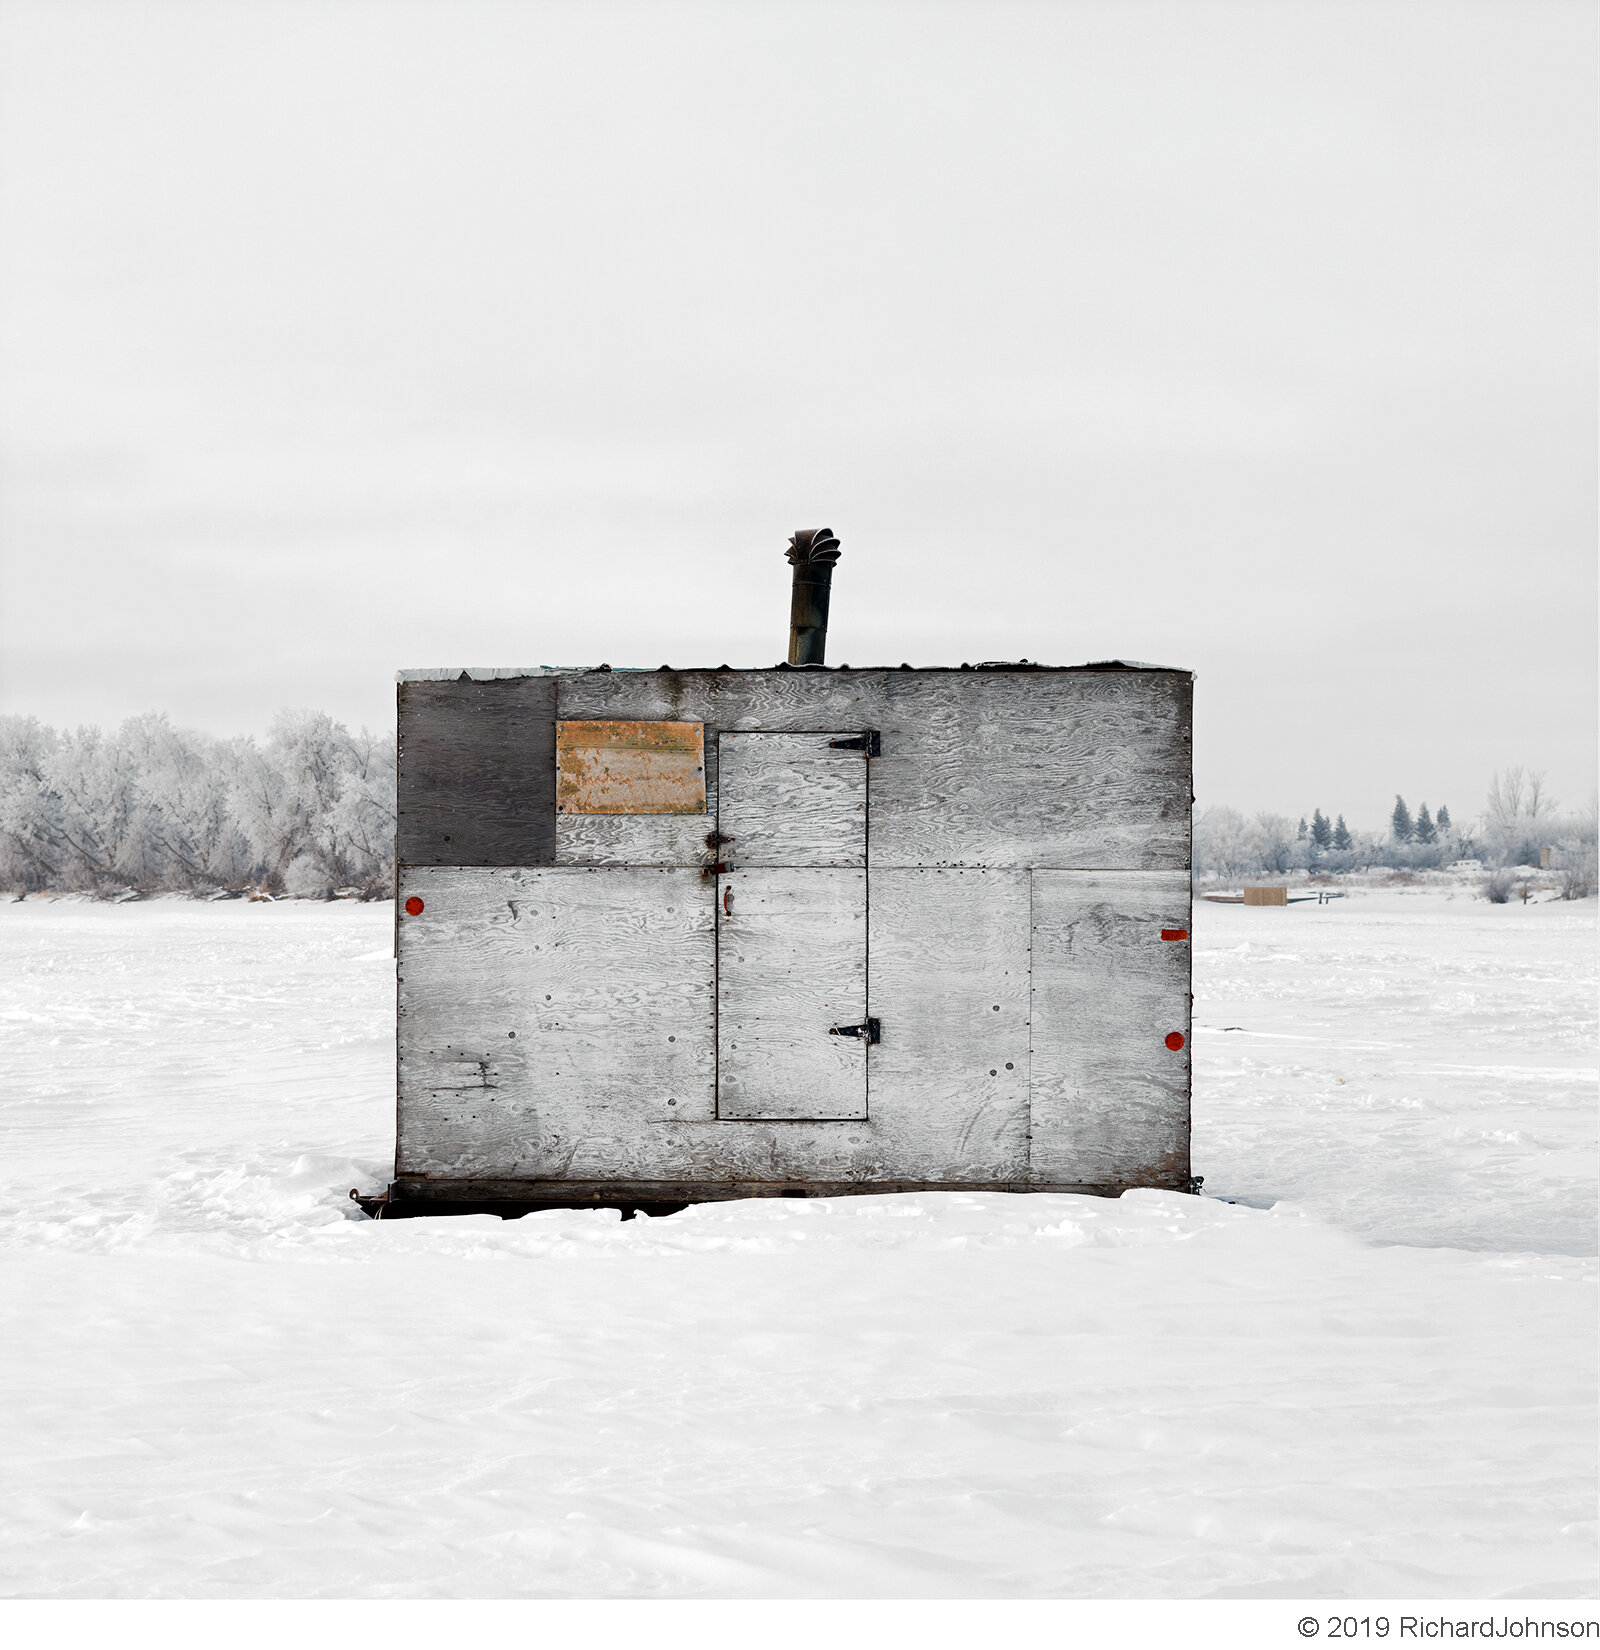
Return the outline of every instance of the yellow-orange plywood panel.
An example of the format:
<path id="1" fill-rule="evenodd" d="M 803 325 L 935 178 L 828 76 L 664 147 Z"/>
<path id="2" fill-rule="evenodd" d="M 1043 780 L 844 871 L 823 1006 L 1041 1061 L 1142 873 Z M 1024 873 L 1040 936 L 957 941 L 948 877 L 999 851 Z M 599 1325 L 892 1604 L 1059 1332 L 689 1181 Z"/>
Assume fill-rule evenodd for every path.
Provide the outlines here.
<path id="1" fill-rule="evenodd" d="M 701 814 L 707 812 L 702 722 L 607 720 L 603 721 L 561 721 L 556 724 L 557 813 L 597 815 Z"/>

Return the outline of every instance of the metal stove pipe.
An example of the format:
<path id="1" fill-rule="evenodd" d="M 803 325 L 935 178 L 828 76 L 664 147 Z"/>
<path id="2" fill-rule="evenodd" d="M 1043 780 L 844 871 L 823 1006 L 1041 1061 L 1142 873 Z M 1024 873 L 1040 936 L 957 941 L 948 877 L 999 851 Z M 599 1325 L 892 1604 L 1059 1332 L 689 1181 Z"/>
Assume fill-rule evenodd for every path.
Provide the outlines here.
<path id="1" fill-rule="evenodd" d="M 785 554 L 793 567 L 790 637 L 787 662 L 791 665 L 824 664 L 832 573 L 840 555 L 839 541 L 829 528 L 797 530 Z"/>

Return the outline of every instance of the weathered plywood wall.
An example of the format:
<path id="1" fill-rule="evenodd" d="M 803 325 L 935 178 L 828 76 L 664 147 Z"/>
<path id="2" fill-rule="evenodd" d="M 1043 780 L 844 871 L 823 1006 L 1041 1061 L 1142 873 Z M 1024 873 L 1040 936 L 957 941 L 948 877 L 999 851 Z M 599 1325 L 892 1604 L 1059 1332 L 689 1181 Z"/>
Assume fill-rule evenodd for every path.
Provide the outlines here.
<path id="1" fill-rule="evenodd" d="M 885 1028 L 883 1041 L 871 1050 L 869 1114 L 903 1173 L 918 1178 L 1023 1183 L 1029 1178 L 1029 1027 L 1030 876 L 1025 870 L 897 869 L 870 873 L 869 935 L 871 1010 Z"/>
<path id="2" fill-rule="evenodd" d="M 716 1117 L 714 1026 L 715 941 L 711 890 L 695 870 L 436 869 L 403 870 L 400 894 L 423 907 L 402 917 L 399 930 L 400 1170 L 429 1174 L 545 1178 L 565 1174 L 591 1137 L 648 1135 L 653 1124 Z"/>
<path id="3" fill-rule="evenodd" d="M 708 810 L 716 812 L 715 734 L 724 730 L 777 732 L 879 730 L 882 753 L 872 761 L 870 865 L 1083 868 L 1188 868 L 1191 678 L 1177 671 L 776 671 L 590 672 L 558 678 L 561 717 L 699 720 L 706 724 Z M 639 830 L 635 842 L 667 841 L 667 830 Z M 583 846 L 573 839 L 567 850 L 581 864 Z"/>
<path id="4" fill-rule="evenodd" d="M 1032 1019 L 1032 1168 L 1043 1178 L 1066 1174 L 1105 1184 L 1171 1183 L 1188 1173 L 1190 1048 L 1190 882 L 1177 872 L 1033 872 Z"/>
<path id="5" fill-rule="evenodd" d="M 401 696 L 400 899 L 421 899 L 422 914 L 400 916 L 400 1122 L 396 1180 L 408 1190 L 460 1195 L 726 1195 L 743 1190 L 948 1185 L 1096 1188 L 1188 1182 L 1190 678 L 1172 671 L 676 671 L 576 673 L 499 681 L 405 683 Z M 557 812 L 556 722 L 670 722 L 703 728 L 703 815 Z M 880 1044 L 828 1036 L 826 1023 L 872 1017 L 883 1026 Z M 818 877 L 852 882 L 848 911 L 793 884 Z M 757 1022 L 780 1025 L 776 1054 L 733 1044 Z M 881 754 L 847 756 L 830 740 L 876 730 Z M 794 921 L 765 935 L 750 913 L 782 903 Z M 741 986 L 739 957 L 762 956 L 757 990 Z M 760 946 L 794 954 L 788 977 Z"/>

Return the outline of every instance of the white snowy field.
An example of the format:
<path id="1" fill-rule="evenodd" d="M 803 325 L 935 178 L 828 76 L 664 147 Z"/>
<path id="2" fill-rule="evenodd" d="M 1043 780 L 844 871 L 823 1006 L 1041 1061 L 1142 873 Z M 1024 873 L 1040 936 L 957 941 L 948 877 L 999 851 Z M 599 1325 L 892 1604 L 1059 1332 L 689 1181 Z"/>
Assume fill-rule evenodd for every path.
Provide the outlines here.
<path id="1" fill-rule="evenodd" d="M 1196 907 L 1195 1165 L 1208 1196 L 1135 1193 L 1118 1200 L 955 1194 L 705 1206 L 656 1222 L 595 1213 L 370 1223 L 345 1194 L 383 1186 L 392 1139 L 390 912 L 385 906 L 42 902 L 0 905 L 0 1402 L 0 1590 L 10 1596 L 567 1596 L 1592 1597 L 1596 1595 L 1595 904 L 1491 907 L 1463 896 L 1398 892 L 1282 909 Z"/>

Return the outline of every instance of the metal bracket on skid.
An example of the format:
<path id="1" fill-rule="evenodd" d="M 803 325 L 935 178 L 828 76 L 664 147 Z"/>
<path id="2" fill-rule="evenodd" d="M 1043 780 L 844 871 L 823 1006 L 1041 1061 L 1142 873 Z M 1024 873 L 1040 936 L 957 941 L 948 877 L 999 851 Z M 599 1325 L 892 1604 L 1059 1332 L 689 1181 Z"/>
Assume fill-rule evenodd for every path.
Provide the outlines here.
<path id="1" fill-rule="evenodd" d="M 881 1042 L 880 1021 L 876 1018 L 869 1018 L 861 1025 L 837 1026 L 830 1028 L 829 1035 L 860 1038 L 872 1045 Z"/>
<path id="2" fill-rule="evenodd" d="M 856 737 L 833 739 L 829 740 L 830 748 L 849 750 L 861 750 L 870 758 L 881 754 L 880 732 L 869 730 Z"/>

